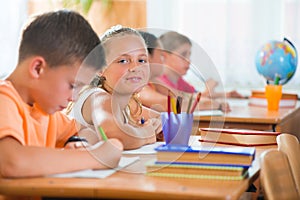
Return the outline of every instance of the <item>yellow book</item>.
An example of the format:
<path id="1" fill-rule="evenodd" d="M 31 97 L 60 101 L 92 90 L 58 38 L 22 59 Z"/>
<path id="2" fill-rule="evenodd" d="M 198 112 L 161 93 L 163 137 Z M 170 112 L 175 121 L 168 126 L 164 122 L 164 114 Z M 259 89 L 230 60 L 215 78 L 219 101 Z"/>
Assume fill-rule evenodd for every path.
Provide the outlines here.
<path id="1" fill-rule="evenodd" d="M 188 164 L 166 163 L 162 163 L 151 161 L 146 164 L 147 175 L 159 176 L 160 175 L 165 176 L 169 176 L 173 175 L 175 177 L 198 178 L 222 179 L 231 179 L 229 180 L 235 179 L 240 180 L 246 177 L 248 173 L 248 169 L 243 167 L 237 166 L 225 166 L 205 164 Z"/>

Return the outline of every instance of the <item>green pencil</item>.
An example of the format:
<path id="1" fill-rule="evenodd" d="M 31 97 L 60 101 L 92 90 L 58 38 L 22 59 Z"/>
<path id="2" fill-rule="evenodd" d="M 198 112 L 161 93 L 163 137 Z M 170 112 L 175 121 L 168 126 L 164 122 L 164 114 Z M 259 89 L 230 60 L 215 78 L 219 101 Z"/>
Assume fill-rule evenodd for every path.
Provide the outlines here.
<path id="1" fill-rule="evenodd" d="M 100 136 L 101 136 L 104 141 L 107 141 L 108 139 L 104 131 L 100 125 L 98 128 Z"/>

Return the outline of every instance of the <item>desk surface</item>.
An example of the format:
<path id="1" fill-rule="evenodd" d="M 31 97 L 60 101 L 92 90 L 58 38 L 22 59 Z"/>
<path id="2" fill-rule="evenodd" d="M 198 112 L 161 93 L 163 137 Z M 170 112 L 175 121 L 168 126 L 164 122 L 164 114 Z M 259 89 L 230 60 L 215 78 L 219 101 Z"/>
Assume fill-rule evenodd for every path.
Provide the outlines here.
<path id="1" fill-rule="evenodd" d="M 230 122 L 234 122 L 255 123 L 262 123 L 269 124 L 271 123 L 275 124 L 279 123 L 286 118 L 298 112 L 300 112 L 300 102 L 297 102 L 296 106 L 292 108 L 281 108 L 277 111 L 270 111 L 265 107 L 253 106 L 249 106 L 248 104 L 248 100 L 246 99 L 229 99 L 228 102 L 230 106 L 231 110 L 230 112 L 226 113 L 222 116 L 195 116 L 194 119 L 197 120 L 208 121 L 212 120 L 216 121 L 223 120 Z"/>
<path id="2" fill-rule="evenodd" d="M 43 177 L 37 178 L 11 179 L 0 179 L 0 194 L 9 195 L 36 196 L 42 196 L 79 197 L 86 197 L 93 198 L 97 197 L 106 198 L 148 199 L 237 199 L 246 191 L 248 187 L 258 176 L 259 169 L 258 158 L 261 152 L 269 148 L 276 148 L 276 146 L 270 146 L 266 147 L 258 147 L 257 152 L 256 159 L 253 166 L 249 172 L 250 178 L 239 181 L 210 180 L 200 179 L 182 179 L 158 177 L 149 177 L 144 174 L 145 168 L 144 163 L 156 156 L 154 155 L 140 155 L 141 159 L 140 161 L 104 179 L 69 178 L 47 178 Z M 194 141 L 198 141 L 196 136 L 193 137 Z"/>
<path id="3" fill-rule="evenodd" d="M 266 107 L 250 106 L 248 104 L 248 99 L 228 99 L 231 108 L 230 112 L 226 113 L 222 116 L 194 116 L 194 125 L 201 128 L 204 127 L 227 128 L 235 128 L 252 129 L 270 131 L 270 130 L 289 133 L 293 134 L 300 138 L 300 127 L 296 125 L 300 122 L 300 102 L 298 101 L 295 107 L 291 108 L 281 108 L 277 111 L 268 111 Z"/>

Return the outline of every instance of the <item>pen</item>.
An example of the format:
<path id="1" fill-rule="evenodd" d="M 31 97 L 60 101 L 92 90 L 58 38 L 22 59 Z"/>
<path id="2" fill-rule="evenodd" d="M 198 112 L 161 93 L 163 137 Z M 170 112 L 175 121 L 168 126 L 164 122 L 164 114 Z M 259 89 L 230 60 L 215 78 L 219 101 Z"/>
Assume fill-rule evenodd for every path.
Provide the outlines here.
<path id="1" fill-rule="evenodd" d="M 178 114 L 182 113 L 181 112 L 182 101 L 182 97 L 180 96 L 178 96 L 176 100 L 176 109 Z"/>
<path id="2" fill-rule="evenodd" d="M 188 114 L 190 111 L 190 110 L 193 98 L 193 93 L 192 93 L 189 99 L 187 111 Z"/>
<path id="3" fill-rule="evenodd" d="M 104 131 L 100 125 L 98 128 L 100 136 L 101 136 L 104 141 L 107 141 L 108 139 Z"/>
<path id="4" fill-rule="evenodd" d="M 193 105 L 190 113 L 193 113 L 199 101 L 200 101 L 201 94 L 200 91 L 197 95 L 197 97 Z"/>
<path id="5" fill-rule="evenodd" d="M 168 90 L 167 103 L 167 111 L 169 115 L 171 111 L 171 101 L 170 90 Z"/>

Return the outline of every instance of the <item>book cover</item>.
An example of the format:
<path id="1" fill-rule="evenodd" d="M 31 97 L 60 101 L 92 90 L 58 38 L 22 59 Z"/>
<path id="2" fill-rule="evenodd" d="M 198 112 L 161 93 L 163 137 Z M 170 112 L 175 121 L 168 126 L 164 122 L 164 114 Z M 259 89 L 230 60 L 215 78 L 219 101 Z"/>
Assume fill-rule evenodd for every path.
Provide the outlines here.
<path id="1" fill-rule="evenodd" d="M 275 145 L 277 144 L 276 139 L 276 138 L 280 133 L 281 132 L 276 132 L 260 131 L 256 130 L 236 129 L 228 129 L 208 128 L 200 128 L 200 131 L 201 139 L 198 140 L 201 142 L 208 142 L 224 144 L 242 146 L 256 146 Z"/>
<path id="2" fill-rule="evenodd" d="M 238 166 L 247 167 L 251 166 L 253 160 L 255 155 L 255 147 L 221 147 L 213 146 L 215 147 L 202 146 L 196 147 L 176 145 L 163 145 L 156 148 L 157 154 L 157 162 L 166 162 L 189 163 L 206 163 L 211 164 L 230 165 L 234 165 Z"/>

